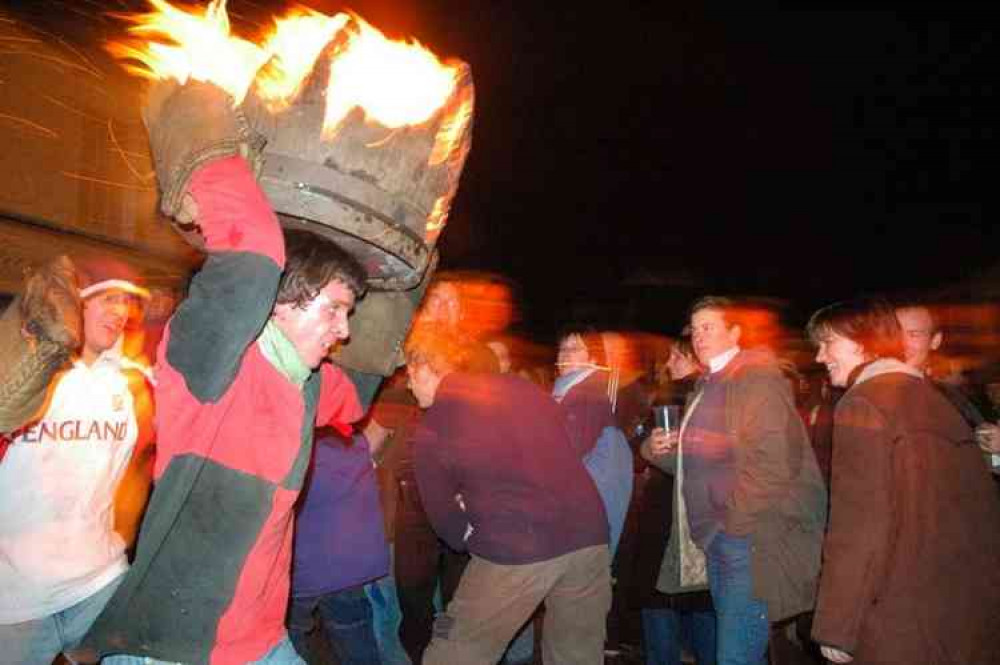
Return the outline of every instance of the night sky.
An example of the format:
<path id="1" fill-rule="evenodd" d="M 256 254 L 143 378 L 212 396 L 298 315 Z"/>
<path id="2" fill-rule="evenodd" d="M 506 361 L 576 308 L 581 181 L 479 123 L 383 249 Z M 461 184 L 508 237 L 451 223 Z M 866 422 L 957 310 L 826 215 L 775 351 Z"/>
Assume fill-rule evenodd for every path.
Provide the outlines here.
<path id="1" fill-rule="evenodd" d="M 999 23 L 993 11 L 940 2 L 935 10 L 880 11 L 802 9 L 809 3 L 753 4 L 755 10 L 714 9 L 722 2 L 616 3 L 585 12 L 581 3 L 450 0 L 364 0 L 347 5 L 393 37 L 413 35 L 440 55 L 469 61 L 476 82 L 477 102 L 473 147 L 441 246 L 443 267 L 481 269 L 505 275 L 519 286 L 525 330 L 544 333 L 574 317 L 603 325 L 676 333 L 686 304 L 704 293 L 767 296 L 783 301 L 795 326 L 816 307 L 864 291 L 924 290 L 974 277 L 994 263 L 993 225 L 998 123 Z M 283 11 L 287 2 L 229 0 L 237 24 Z M 137 0 L 80 0 L 79 9 L 137 8 Z M 307 5 L 331 14 L 346 7 L 340 1 L 308 0 Z"/>
<path id="2" fill-rule="evenodd" d="M 463 3 L 422 2 L 401 15 L 384 2 L 370 7 L 372 20 L 417 34 L 440 53 L 467 59 L 476 78 L 478 106 L 473 150 L 442 246 L 444 265 L 501 271 L 521 284 L 529 327 L 547 328 L 581 313 L 636 327 L 670 326 L 681 312 L 659 313 L 659 299 L 674 309 L 705 292 L 771 296 L 787 301 L 793 322 L 820 305 L 864 291 L 920 290 L 975 276 L 994 261 L 993 229 L 998 117 L 998 22 L 993 12 L 956 9 L 929 11 L 710 10 L 701 2 L 660 3 L 654 8 L 628 3 L 588 13 L 566 3 Z"/>

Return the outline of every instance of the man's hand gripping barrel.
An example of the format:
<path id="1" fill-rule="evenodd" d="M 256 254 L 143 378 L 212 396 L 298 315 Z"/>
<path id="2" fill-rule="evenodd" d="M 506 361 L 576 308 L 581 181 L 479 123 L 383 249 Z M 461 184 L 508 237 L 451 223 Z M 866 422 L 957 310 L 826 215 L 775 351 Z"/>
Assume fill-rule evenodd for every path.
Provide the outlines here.
<path id="1" fill-rule="evenodd" d="M 186 196 L 191 177 L 200 166 L 217 159 L 239 155 L 246 159 L 255 173 L 259 173 L 265 138 L 252 127 L 243 109 L 234 105 L 232 97 L 214 84 L 191 80 L 182 86 L 174 79 L 156 82 L 150 90 L 143 116 L 148 130 L 151 150 L 161 195 L 160 211 L 170 218 L 175 228 L 188 243 L 199 249 L 204 249 L 204 236 L 198 224 L 196 204 L 190 196 Z"/>

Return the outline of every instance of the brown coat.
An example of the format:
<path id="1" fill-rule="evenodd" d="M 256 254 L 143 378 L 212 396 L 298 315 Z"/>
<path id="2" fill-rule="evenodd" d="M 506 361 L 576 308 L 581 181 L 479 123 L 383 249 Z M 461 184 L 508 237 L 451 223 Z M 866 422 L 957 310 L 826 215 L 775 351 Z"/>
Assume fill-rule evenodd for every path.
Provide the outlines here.
<path id="1" fill-rule="evenodd" d="M 741 351 L 726 368 L 726 420 L 731 440 L 736 442 L 738 477 L 734 490 L 728 499 L 724 529 L 730 535 L 751 537 L 751 570 L 755 595 L 767 603 L 769 621 L 776 622 L 812 609 L 815 602 L 823 533 L 826 521 L 826 491 L 803 423 L 796 409 L 790 385 L 771 356 L 762 352 Z"/>
<path id="2" fill-rule="evenodd" d="M 881 360 L 869 365 L 839 403 L 835 414 L 831 521 L 824 549 L 824 564 L 813 634 L 816 641 L 852 653 L 856 665 L 901 663 L 983 665 L 1000 663 L 1000 500 L 971 431 L 956 410 L 925 379 L 914 375 L 899 361 Z"/>

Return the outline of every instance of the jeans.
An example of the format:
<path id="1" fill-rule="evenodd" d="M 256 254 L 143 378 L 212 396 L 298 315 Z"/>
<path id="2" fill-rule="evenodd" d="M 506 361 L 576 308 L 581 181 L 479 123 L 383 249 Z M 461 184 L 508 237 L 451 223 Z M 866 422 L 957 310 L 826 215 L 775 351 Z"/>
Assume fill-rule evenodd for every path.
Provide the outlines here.
<path id="1" fill-rule="evenodd" d="M 307 636 L 314 626 L 313 611 L 318 610 L 322 625 L 337 660 L 342 665 L 381 665 L 381 660 L 375 635 L 373 610 L 362 585 L 315 597 L 291 599 L 288 614 L 289 637 L 296 650 L 306 660 L 310 654 Z"/>
<path id="2" fill-rule="evenodd" d="M 530 620 L 525 626 L 514 638 L 509 645 L 505 654 L 501 662 L 505 665 L 526 665 L 532 662 L 534 654 L 534 649 L 535 633 L 533 624 Z"/>
<path id="3" fill-rule="evenodd" d="M 399 636 L 399 628 L 401 621 L 401 615 L 394 577 L 389 575 L 374 582 L 365 585 L 365 591 L 371 605 L 374 617 L 375 636 L 383 665 L 412 665 L 402 645 Z"/>
<path id="4" fill-rule="evenodd" d="M 89 597 L 66 609 L 46 617 L 15 624 L 0 625 L 0 657 L 5 665 L 36 665 L 40 663 L 49 664 L 63 651 L 75 647 L 85 635 L 123 579 L 123 574 Z"/>
<path id="5" fill-rule="evenodd" d="M 713 539 L 705 552 L 709 585 L 717 617 L 717 662 L 721 665 L 764 665 L 770 628 L 766 604 L 760 599 L 753 597 L 750 561 L 751 555 L 749 538 L 731 536 L 721 531 Z"/>
<path id="6" fill-rule="evenodd" d="M 307 665 L 296 652 L 287 636 L 261 658 L 246 665 Z M 164 661 L 146 657 L 127 655 L 116 655 L 106 657 L 101 660 L 101 665 L 183 665 L 183 664 Z"/>
<path id="7" fill-rule="evenodd" d="M 715 612 L 709 611 L 684 611 L 667 608 L 644 608 L 641 612 L 645 658 L 645 665 L 681 665 L 681 648 L 685 643 L 694 655 L 697 665 L 716 665 L 716 645 L 717 637 Z"/>

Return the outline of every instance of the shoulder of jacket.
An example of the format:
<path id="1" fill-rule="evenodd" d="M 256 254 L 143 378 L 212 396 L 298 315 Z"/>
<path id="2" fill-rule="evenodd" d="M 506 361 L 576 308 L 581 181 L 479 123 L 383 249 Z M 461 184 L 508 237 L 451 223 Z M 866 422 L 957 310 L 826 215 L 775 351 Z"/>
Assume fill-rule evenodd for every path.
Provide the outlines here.
<path id="1" fill-rule="evenodd" d="M 860 417 L 863 413 L 876 414 L 880 418 L 886 418 L 891 407 L 887 402 L 886 382 L 876 378 L 874 384 L 868 380 L 863 384 L 852 386 L 838 401 L 835 408 L 835 416 L 842 418 L 847 414 L 856 414 L 852 417 Z"/>
<path id="2" fill-rule="evenodd" d="M 735 369 L 729 380 L 733 383 L 738 385 L 742 384 L 747 385 L 752 384 L 785 382 L 785 377 L 777 363 L 763 359 L 742 365 Z"/>

